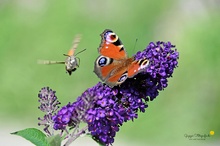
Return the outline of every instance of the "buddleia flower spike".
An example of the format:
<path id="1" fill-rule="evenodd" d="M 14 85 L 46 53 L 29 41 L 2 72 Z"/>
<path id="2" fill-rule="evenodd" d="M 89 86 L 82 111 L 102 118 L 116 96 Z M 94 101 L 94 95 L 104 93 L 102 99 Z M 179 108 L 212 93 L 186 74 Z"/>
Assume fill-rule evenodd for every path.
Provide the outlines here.
<path id="1" fill-rule="evenodd" d="M 55 94 L 56 92 L 49 88 L 49 87 L 45 87 L 40 90 L 38 95 L 39 99 L 40 105 L 38 108 L 43 112 L 45 113 L 44 117 L 42 118 L 38 118 L 39 122 L 38 124 L 39 126 L 42 125 L 45 127 L 44 130 L 47 134 L 49 136 L 55 135 L 54 134 L 54 129 L 52 128 L 54 123 L 52 119 L 52 118 L 59 107 L 60 102 L 58 100 Z"/>
<path id="2" fill-rule="evenodd" d="M 79 96 L 75 102 L 67 104 L 68 105 L 62 107 L 53 118 L 54 125 L 53 126 L 54 129 L 63 131 L 69 127 L 73 129 L 75 128 L 75 132 L 69 137 L 68 144 L 75 140 L 81 134 L 86 133 L 90 135 L 96 141 L 102 145 L 108 146 L 114 143 L 114 138 L 122 125 L 126 122 L 138 118 L 138 113 L 139 111 L 144 113 L 148 106 L 148 102 L 153 100 L 159 95 L 159 91 L 164 90 L 168 85 L 168 78 L 172 77 L 173 72 L 178 64 L 179 54 L 175 48 L 176 47 L 169 42 L 165 43 L 159 41 L 155 43 L 151 42 L 146 49 L 141 52 L 137 52 L 133 57 L 137 60 L 145 59 L 149 60 L 149 66 L 139 73 L 133 77 L 129 78 L 125 81 L 119 86 L 110 87 L 103 83 L 99 83 L 92 87 L 88 89 L 80 96 Z M 86 123 L 87 125 L 81 129 L 79 128 L 81 123 Z"/>

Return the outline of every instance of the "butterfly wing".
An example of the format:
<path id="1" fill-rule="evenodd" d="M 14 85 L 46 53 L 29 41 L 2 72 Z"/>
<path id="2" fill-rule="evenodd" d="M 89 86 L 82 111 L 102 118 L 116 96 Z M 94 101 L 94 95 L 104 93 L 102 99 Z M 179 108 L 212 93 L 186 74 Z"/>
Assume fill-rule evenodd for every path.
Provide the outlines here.
<path id="1" fill-rule="evenodd" d="M 140 59 L 142 60 L 135 60 L 129 65 L 127 70 L 128 74 L 128 78 L 131 78 L 137 74 L 145 69 L 149 66 L 149 60 L 145 59 Z"/>
<path id="2" fill-rule="evenodd" d="M 127 77 L 127 66 L 123 66 L 120 64 L 124 64 L 120 61 L 111 59 L 111 58 L 103 56 L 100 56 L 96 61 L 96 66 L 94 71 L 100 79 L 108 85 L 112 87 L 122 83 Z M 106 62 L 106 64 L 100 64 L 103 63 Z M 125 61 L 124 59 L 123 61 Z M 98 62 L 99 61 L 101 62 Z"/>
<path id="3" fill-rule="evenodd" d="M 101 35 L 102 38 L 100 46 L 98 49 L 99 53 L 104 56 L 111 58 L 115 59 L 113 60 L 118 60 L 125 59 L 127 58 L 127 54 L 123 45 L 120 39 L 119 38 L 112 30 L 106 29 Z"/>
<path id="4" fill-rule="evenodd" d="M 119 38 L 112 30 L 106 29 L 101 35 L 102 38 L 100 46 L 98 49 L 98 50 L 101 55 L 97 58 L 95 62 L 95 66 L 94 71 L 99 78 L 103 81 L 110 86 L 113 86 L 118 84 L 118 81 L 124 72 L 126 72 L 126 68 L 125 66 L 123 67 L 122 68 L 121 63 L 127 59 L 127 54 L 123 45 Z"/>
<path id="5" fill-rule="evenodd" d="M 111 76 L 109 76 L 109 77 L 106 81 L 105 79 L 105 83 L 111 87 L 113 87 L 119 85 L 124 82 L 127 78 L 128 77 L 127 74 L 128 74 L 126 68 L 124 68 L 122 69 Z"/>
<path id="6" fill-rule="evenodd" d="M 95 71 L 99 78 L 103 81 L 108 85 L 112 87 L 120 84 L 124 82 L 127 78 L 131 78 L 148 67 L 149 65 L 149 60 L 145 59 L 138 60 L 134 60 L 134 57 L 123 60 L 119 61 L 120 60 L 111 60 L 110 58 L 100 56 L 103 58 L 101 59 L 97 59 L 97 61 L 102 59 L 102 63 L 106 61 L 107 66 L 104 63 L 103 67 L 101 63 L 100 65 L 100 62 L 95 62 L 99 65 L 98 66 Z"/>
<path id="7" fill-rule="evenodd" d="M 127 78 L 131 78 L 148 67 L 149 65 L 149 60 L 145 59 L 137 60 L 139 61 L 135 60 L 134 59 L 133 57 L 122 61 L 123 62 L 118 63 L 117 62 L 115 66 L 112 67 L 114 68 L 109 75 L 109 76 L 105 82 L 107 84 L 110 86 L 115 86 L 120 84 L 124 82 Z M 104 68 L 101 69 L 105 69 L 105 66 Z"/>
<path id="8" fill-rule="evenodd" d="M 79 35 L 76 35 L 73 41 L 73 44 L 71 48 L 68 52 L 67 55 L 69 56 L 73 56 L 77 47 L 78 47 L 78 45 L 81 39 L 81 35 L 77 34 Z"/>
<path id="9" fill-rule="evenodd" d="M 140 60 L 136 61 L 134 57 L 128 58 L 124 47 L 122 43 L 119 38 L 113 31 L 107 29 L 101 34 L 102 40 L 100 46 L 98 50 L 101 55 L 96 59 L 94 71 L 98 77 L 108 85 L 112 87 L 120 84 L 124 82 L 127 78 L 131 78 L 132 77 L 144 69 L 149 65 L 149 60 L 145 59 Z"/>

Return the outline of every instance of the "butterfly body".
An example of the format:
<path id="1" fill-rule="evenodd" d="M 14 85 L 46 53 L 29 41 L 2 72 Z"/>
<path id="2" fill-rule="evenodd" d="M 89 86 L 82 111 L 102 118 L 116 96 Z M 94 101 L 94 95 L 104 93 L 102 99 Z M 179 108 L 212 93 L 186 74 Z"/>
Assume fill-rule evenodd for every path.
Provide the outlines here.
<path id="1" fill-rule="evenodd" d="M 119 38 L 112 30 L 107 29 L 101 34 L 102 40 L 100 46 L 98 49 L 100 56 L 96 59 L 95 64 L 94 71 L 98 77 L 108 85 L 112 87 L 115 86 L 119 85 L 124 82 L 127 78 L 131 78 L 132 77 L 144 69 L 149 65 L 149 60 L 145 59 L 139 60 L 135 60 L 135 58 L 133 57 L 128 57 L 124 47 L 120 39 Z"/>
<path id="2" fill-rule="evenodd" d="M 66 61 L 55 61 L 43 60 L 39 60 L 38 63 L 41 64 L 49 64 L 47 65 L 54 64 L 65 64 L 65 68 L 67 73 L 70 75 L 72 74 L 72 72 L 76 71 L 77 67 L 79 67 L 79 61 L 80 61 L 78 57 L 75 56 L 83 51 L 85 51 L 85 49 L 77 53 L 76 55 L 74 54 L 77 47 L 80 41 L 81 37 L 78 35 L 77 35 L 74 40 L 73 42 L 73 46 L 72 47 L 68 52 L 67 54 L 62 54 L 65 56 L 67 56 L 65 60 Z"/>
<path id="3" fill-rule="evenodd" d="M 68 56 L 65 61 L 65 68 L 68 74 L 71 75 L 72 73 L 72 72 L 76 71 L 77 67 L 79 67 L 79 64 L 76 57 L 74 56 Z"/>

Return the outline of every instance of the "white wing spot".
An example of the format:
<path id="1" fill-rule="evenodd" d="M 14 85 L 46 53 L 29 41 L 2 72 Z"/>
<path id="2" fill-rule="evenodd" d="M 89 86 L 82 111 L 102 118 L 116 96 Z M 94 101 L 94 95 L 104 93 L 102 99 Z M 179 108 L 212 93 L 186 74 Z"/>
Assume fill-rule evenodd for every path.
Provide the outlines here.
<path id="1" fill-rule="evenodd" d="M 148 68 L 149 63 L 148 63 L 144 65 L 141 65 L 138 70 L 141 70 L 146 68 L 147 66 Z"/>

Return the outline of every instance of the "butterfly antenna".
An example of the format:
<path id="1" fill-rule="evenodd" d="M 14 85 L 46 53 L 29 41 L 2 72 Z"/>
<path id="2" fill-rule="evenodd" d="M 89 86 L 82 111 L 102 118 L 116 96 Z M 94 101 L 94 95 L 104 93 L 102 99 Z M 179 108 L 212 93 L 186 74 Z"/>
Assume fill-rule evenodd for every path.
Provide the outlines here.
<path id="1" fill-rule="evenodd" d="M 75 57 L 78 53 L 79 54 L 85 51 L 87 49 L 84 49 L 80 51 L 81 52 L 76 53 Z"/>
<path id="2" fill-rule="evenodd" d="M 134 49 L 135 50 L 138 39 L 136 38 L 133 50 L 134 53 Z"/>
<path id="3" fill-rule="evenodd" d="M 66 56 L 68 56 L 70 55 L 64 54 L 62 55 Z"/>

